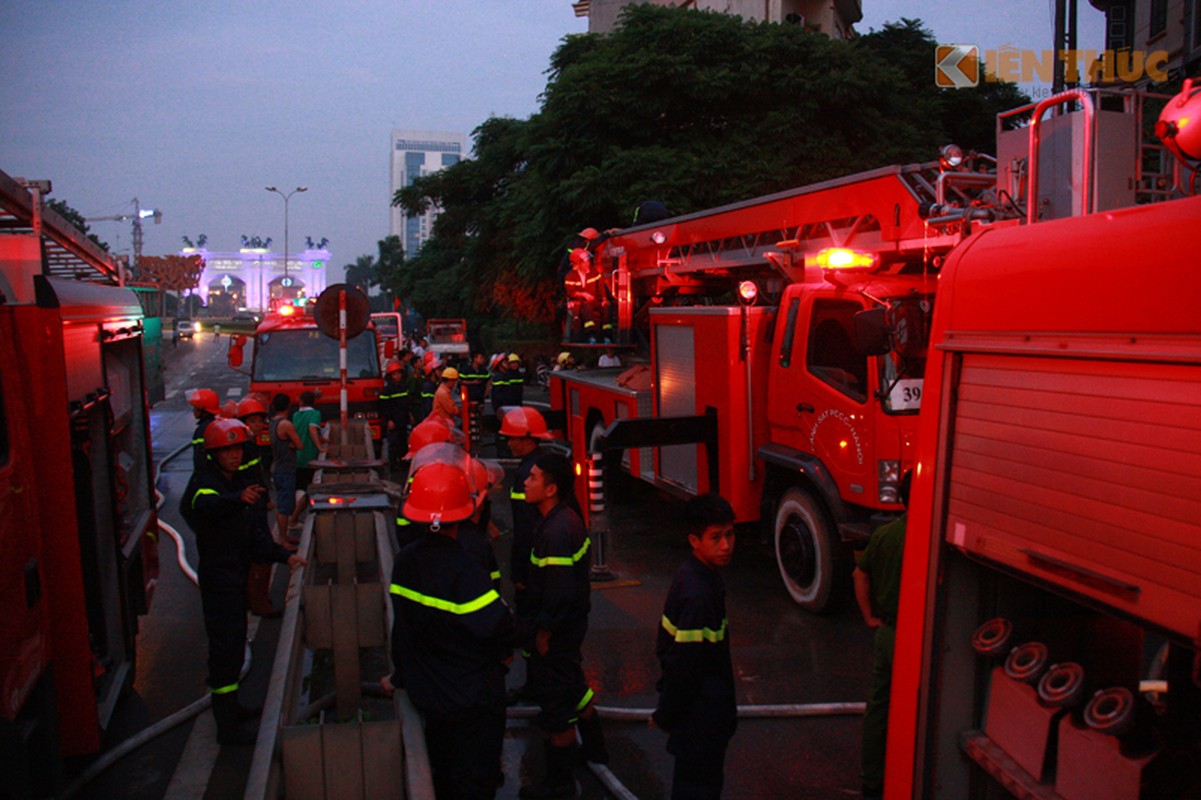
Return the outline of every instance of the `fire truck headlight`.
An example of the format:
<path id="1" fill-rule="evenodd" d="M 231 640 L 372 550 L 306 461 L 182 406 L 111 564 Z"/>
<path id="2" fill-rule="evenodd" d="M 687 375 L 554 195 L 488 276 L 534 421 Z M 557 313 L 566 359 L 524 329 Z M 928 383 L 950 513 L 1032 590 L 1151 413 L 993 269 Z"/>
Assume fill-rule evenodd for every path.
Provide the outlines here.
<path id="1" fill-rule="evenodd" d="M 879 460 L 878 465 L 878 500 L 882 503 L 899 503 L 900 462 L 893 460 Z"/>
<path id="2" fill-rule="evenodd" d="M 963 164 L 964 158 L 964 154 L 961 148 L 954 144 L 947 144 L 941 148 L 939 158 L 941 167 L 945 170 L 957 170 Z"/>

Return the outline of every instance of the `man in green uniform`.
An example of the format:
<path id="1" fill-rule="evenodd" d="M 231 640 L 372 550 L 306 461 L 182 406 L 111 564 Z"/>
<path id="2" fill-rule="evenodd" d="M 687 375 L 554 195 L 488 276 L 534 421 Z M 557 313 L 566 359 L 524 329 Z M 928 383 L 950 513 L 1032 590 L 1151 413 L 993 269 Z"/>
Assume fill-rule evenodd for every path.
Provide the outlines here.
<path id="1" fill-rule="evenodd" d="M 885 770 L 885 754 L 896 622 L 907 513 L 874 532 L 853 573 L 856 599 L 866 624 L 875 630 L 873 661 L 862 734 L 861 775 L 862 795 L 866 798 L 882 798 Z M 907 507 L 911 473 L 905 473 L 900 484 L 900 501 Z"/>

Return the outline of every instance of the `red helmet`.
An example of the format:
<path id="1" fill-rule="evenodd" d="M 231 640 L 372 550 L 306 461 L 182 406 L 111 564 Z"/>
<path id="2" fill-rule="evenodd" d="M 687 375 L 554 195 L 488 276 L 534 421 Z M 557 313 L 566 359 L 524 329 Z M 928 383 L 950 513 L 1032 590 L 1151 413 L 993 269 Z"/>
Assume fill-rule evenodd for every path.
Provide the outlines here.
<path id="1" fill-rule="evenodd" d="M 458 431 L 439 419 L 427 419 L 412 428 L 409 437 L 409 451 L 404 458 L 411 459 L 424 447 L 431 444 L 442 442 L 459 442 L 463 441 L 463 435 Z"/>
<path id="2" fill-rule="evenodd" d="M 385 374 L 389 374 L 393 372 L 403 370 L 403 366 L 398 359 L 390 359 L 387 363 L 385 370 Z"/>
<path id="3" fill-rule="evenodd" d="M 245 398 L 237 404 L 235 416 L 240 419 L 257 414 L 267 416 L 267 412 L 265 406 L 255 397 L 251 396 Z"/>
<path id="4" fill-rule="evenodd" d="M 220 412 L 220 402 L 216 392 L 210 389 L 192 389 L 187 392 L 187 401 L 195 408 L 203 410 L 215 416 Z"/>
<path id="5" fill-rule="evenodd" d="M 522 406 L 512 408 L 504 415 L 500 431 L 501 435 L 514 438 L 520 438 L 527 437 L 541 439 L 552 439 L 544 418 L 536 409 Z"/>
<path id="6" fill-rule="evenodd" d="M 445 463 L 431 463 L 418 470 L 412 478 L 402 511 L 405 518 L 415 522 L 431 523 L 435 528 L 442 523 L 455 523 L 469 518 L 476 509 L 478 492 L 474 491 L 466 472 L 458 466 Z"/>
<path id="7" fill-rule="evenodd" d="M 486 495 L 502 481 L 504 476 L 504 468 L 495 462 L 472 458 L 470 466 L 473 486 L 478 493 L 477 502 L 477 508 L 486 499 Z"/>
<path id="8" fill-rule="evenodd" d="M 439 354 L 433 351 L 427 351 L 423 356 L 423 368 L 426 375 L 428 375 L 434 370 L 442 366 L 442 361 Z"/>
<path id="9" fill-rule="evenodd" d="M 239 420 L 223 417 L 213 421 L 205 428 L 204 439 L 205 450 L 210 451 L 245 443 L 250 440 L 250 432 L 248 427 Z"/>
<path id="10" fill-rule="evenodd" d="M 221 417 L 232 418 L 236 418 L 238 415 L 238 403 L 233 400 L 228 400 L 219 408 L 219 414 Z"/>
<path id="11" fill-rule="evenodd" d="M 571 264 L 578 269 L 582 265 L 587 265 L 592 263 L 592 254 L 582 248 L 576 248 L 571 250 L 569 256 Z"/>
<path id="12" fill-rule="evenodd" d="M 599 231 L 592 227 L 587 227 L 579 232 L 577 235 L 581 238 L 591 241 L 596 239 L 600 236 Z"/>
<path id="13" fill-rule="evenodd" d="M 1155 133 L 1173 155 L 1185 162 L 1201 159 L 1201 84 L 1194 87 L 1193 79 L 1186 79 L 1181 90 L 1163 109 L 1155 126 Z"/>

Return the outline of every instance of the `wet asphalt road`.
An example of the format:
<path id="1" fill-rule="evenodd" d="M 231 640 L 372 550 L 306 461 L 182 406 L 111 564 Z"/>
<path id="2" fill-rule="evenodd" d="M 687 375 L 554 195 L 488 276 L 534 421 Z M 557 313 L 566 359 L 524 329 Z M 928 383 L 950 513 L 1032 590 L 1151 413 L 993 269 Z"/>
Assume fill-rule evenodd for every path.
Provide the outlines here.
<path id="1" fill-rule="evenodd" d="M 770 550 L 751 532 L 741 532 L 732 565 L 725 572 L 732 652 L 740 705 L 859 702 L 866 694 L 872 639 L 849 598 L 839 613 L 818 617 L 797 610 L 781 587 Z M 614 584 L 595 584 L 589 635 L 584 651 L 585 667 L 601 707 L 652 708 L 656 699 L 655 634 L 672 573 L 688 552 L 679 524 L 681 503 L 625 478 L 612 487 L 608 560 L 618 579 Z M 742 719 L 726 759 L 726 798 L 810 798 L 828 800 L 858 796 L 859 719 L 855 716 L 797 719 Z M 138 676 L 132 693 L 121 703 L 105 742 L 110 746 L 204 695 L 205 646 L 198 593 L 175 564 L 175 546 L 166 538 L 160 548 L 161 573 L 150 615 L 144 618 L 139 639 Z M 212 768 L 178 768 L 194 723 L 189 721 L 116 764 L 76 796 L 85 798 L 240 797 L 251 749 L 221 749 Z M 215 343 L 208 333 L 166 351 L 165 369 L 168 397 L 152 411 L 152 432 L 157 462 L 190 439 L 193 422 L 182 392 L 198 385 L 215 389 L 223 400 L 242 396 L 247 380 L 224 364 L 226 337 Z M 672 763 L 665 751 L 665 735 L 639 722 L 606 722 L 612 771 L 634 796 L 646 800 L 669 797 Z M 510 719 L 503 753 L 506 781 L 497 798 L 515 798 L 522 780 L 542 774 L 542 735 L 530 721 Z M 262 621 L 254 646 L 254 667 L 243 683 L 245 702 L 262 701 L 279 621 Z M 177 515 L 178 495 L 191 471 L 187 452 L 165 466 L 159 488 L 168 496 L 160 516 L 179 529 L 190 547 L 192 537 Z M 611 796 L 583 767 L 577 771 L 583 798 Z M 509 677 L 512 686 L 524 679 L 524 668 L 518 658 Z M 277 570 L 273 595 L 280 604 L 286 577 Z M 503 568 L 509 544 L 507 536 L 496 543 Z M 501 527 L 508 525 L 503 500 L 496 511 Z"/>

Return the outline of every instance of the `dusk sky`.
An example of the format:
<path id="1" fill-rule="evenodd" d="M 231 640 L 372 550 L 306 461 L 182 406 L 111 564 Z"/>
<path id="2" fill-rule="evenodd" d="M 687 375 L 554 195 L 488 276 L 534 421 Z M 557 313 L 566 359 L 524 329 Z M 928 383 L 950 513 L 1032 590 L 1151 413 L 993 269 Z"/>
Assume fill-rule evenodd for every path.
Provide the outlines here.
<path id="1" fill-rule="evenodd" d="M 145 255 L 177 253 L 183 236 L 207 235 L 210 250 L 237 250 L 242 235 L 274 238 L 273 249 L 283 249 L 283 200 L 263 187 L 309 187 L 290 201 L 290 249 L 302 250 L 305 237 L 328 238 L 335 266 L 376 251 L 376 241 L 388 234 L 389 141 L 392 128 L 470 131 L 491 115 L 526 118 L 537 110 L 549 57 L 565 35 L 586 32 L 587 19 L 574 17 L 570 0 L 385 0 L 159 3 L 3 0 L 0 17 L 0 169 L 15 177 L 50 178 L 57 197 L 89 217 L 131 213 L 135 196 L 143 207 L 162 210 L 162 224 L 145 226 Z M 1051 39 L 1052 0 L 934 2 L 863 0 L 865 19 L 856 26 L 862 33 L 903 17 L 922 19 L 940 42 L 1047 50 Z M 1101 48 L 1103 16 L 1080 1 L 1081 48 Z M 93 222 L 91 228 L 117 252 L 130 252 L 130 223 Z"/>

